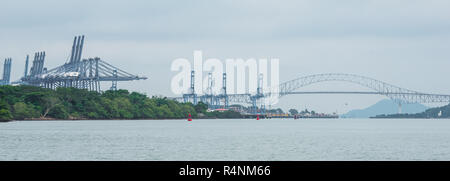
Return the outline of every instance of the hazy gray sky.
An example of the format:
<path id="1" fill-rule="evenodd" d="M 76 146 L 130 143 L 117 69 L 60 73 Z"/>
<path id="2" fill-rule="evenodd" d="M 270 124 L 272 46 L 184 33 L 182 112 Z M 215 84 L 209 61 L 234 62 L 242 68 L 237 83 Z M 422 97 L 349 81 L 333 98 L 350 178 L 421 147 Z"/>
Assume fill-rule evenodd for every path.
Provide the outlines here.
<path id="1" fill-rule="evenodd" d="M 180 57 L 192 59 L 193 50 L 203 50 L 204 58 L 254 58 L 275 57 L 280 59 L 281 82 L 307 75 L 332 72 L 357 74 L 367 76 L 406 88 L 423 92 L 450 94 L 450 86 L 448 82 L 450 63 L 450 1 L 442 0 L 357 0 L 327 1 L 314 0 L 306 1 L 270 1 L 254 0 L 188 1 L 172 0 L 150 1 L 146 0 L 136 1 L 78 1 L 43 0 L 37 1 L 3 0 L 0 4 L 0 58 L 13 57 L 12 80 L 18 80 L 23 73 L 25 55 L 44 50 L 47 52 L 46 67 L 52 68 L 65 62 L 70 54 L 71 44 L 75 35 L 86 35 L 84 58 L 97 56 L 132 73 L 150 77 L 145 81 L 119 83 L 119 88 L 124 88 L 152 95 L 162 95 L 173 96 L 170 90 L 170 80 L 175 73 L 169 71 L 172 60 Z M 279 106 L 283 107 L 308 108 L 320 111 L 337 111 L 341 113 L 354 108 L 362 108 L 372 104 L 384 97 L 378 96 L 329 95 L 307 96 L 296 95 L 281 99 Z M 347 83 L 324 83 L 311 86 L 301 90 L 368 90 L 365 88 Z"/>

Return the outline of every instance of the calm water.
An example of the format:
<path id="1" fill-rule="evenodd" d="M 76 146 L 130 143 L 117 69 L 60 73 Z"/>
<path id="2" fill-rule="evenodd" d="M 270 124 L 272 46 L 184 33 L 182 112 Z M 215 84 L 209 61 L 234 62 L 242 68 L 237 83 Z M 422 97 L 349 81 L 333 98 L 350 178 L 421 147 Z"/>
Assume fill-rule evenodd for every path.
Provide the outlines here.
<path id="1" fill-rule="evenodd" d="M 358 119 L 320 119 L 309 120 L 274 119 L 270 120 L 196 120 L 189 122 L 182 120 L 84 121 L 23 121 L 0 123 L 0 160 L 450 160 L 450 120 L 380 120 Z"/>

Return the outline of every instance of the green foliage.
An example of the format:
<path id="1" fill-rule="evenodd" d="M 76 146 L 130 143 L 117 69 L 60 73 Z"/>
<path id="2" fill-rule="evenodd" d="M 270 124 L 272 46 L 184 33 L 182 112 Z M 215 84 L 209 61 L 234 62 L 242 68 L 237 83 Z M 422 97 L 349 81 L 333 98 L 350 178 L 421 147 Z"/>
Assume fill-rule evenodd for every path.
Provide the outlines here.
<path id="1" fill-rule="evenodd" d="M 144 94 L 122 90 L 113 91 L 109 90 L 102 93 L 94 92 L 86 90 L 71 88 L 60 88 L 53 90 L 30 86 L 0 86 L 0 120 L 6 121 L 14 119 L 19 120 L 35 118 L 76 119 L 170 119 L 187 118 L 189 113 L 195 118 L 201 113 L 205 114 L 208 106 L 202 102 L 194 106 L 190 103 L 181 103 L 162 97 L 155 97 L 149 98 Z M 225 112 L 218 112 L 208 113 L 206 117 L 225 118 L 229 118 L 240 117 L 240 113 L 229 111 Z"/>
<path id="2" fill-rule="evenodd" d="M 283 114 L 284 112 L 282 109 L 278 108 L 276 109 L 274 109 L 266 110 L 267 113 L 278 114 Z"/>
<path id="3" fill-rule="evenodd" d="M 35 118 L 40 116 L 39 112 L 35 109 L 34 110 L 33 105 L 29 105 L 25 103 L 21 102 L 18 102 L 14 104 L 13 107 L 14 112 L 13 113 L 15 119 L 21 119 L 19 120 L 30 118 Z"/>
<path id="4" fill-rule="evenodd" d="M 298 114 L 298 110 L 294 109 L 290 109 L 289 112 L 291 115 L 297 115 Z"/>
<path id="5" fill-rule="evenodd" d="M 48 111 L 48 116 L 52 117 L 53 118 L 62 119 L 66 119 L 70 116 L 69 115 L 64 106 L 60 105 L 57 105 L 50 109 L 49 113 Z"/>
<path id="6" fill-rule="evenodd" d="M 401 114 L 383 115 L 378 115 L 374 117 L 377 118 L 450 118 L 450 104 L 445 106 L 427 109 L 427 110 L 421 113 L 411 114 Z"/>
<path id="7" fill-rule="evenodd" d="M 6 109 L 0 109 L 0 121 L 7 121 L 12 119 L 13 118 L 10 111 Z"/>
<path id="8" fill-rule="evenodd" d="M 196 106 L 195 104 L 195 111 L 198 113 L 205 113 L 208 108 L 208 105 L 202 102 L 198 102 Z"/>
<path id="9" fill-rule="evenodd" d="M 231 111 L 233 110 L 230 110 L 222 112 L 217 111 L 211 112 L 207 112 L 206 115 L 208 118 L 241 118 L 242 116 L 239 112 Z"/>
<path id="10" fill-rule="evenodd" d="M 0 98 L 0 121 L 7 121 L 12 119 L 13 117 L 9 109 L 9 105 L 8 104 L 5 100 L 6 99 L 1 99 L 1 96 Z M 2 95 L 0 89 L 0 96 Z"/>

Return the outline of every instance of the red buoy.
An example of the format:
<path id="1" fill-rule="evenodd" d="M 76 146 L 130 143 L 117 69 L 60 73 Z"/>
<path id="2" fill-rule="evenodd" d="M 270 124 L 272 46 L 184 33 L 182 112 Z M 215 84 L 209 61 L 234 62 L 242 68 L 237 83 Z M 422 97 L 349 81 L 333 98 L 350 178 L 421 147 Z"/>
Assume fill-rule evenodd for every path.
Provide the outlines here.
<path id="1" fill-rule="evenodd" d="M 190 112 L 188 115 L 188 121 L 192 121 L 192 118 Z"/>

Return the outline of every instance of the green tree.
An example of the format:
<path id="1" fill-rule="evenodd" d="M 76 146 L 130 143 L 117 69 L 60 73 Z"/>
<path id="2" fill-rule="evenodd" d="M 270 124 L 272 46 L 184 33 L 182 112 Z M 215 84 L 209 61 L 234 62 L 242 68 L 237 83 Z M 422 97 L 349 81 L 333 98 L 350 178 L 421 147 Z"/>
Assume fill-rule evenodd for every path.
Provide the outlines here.
<path id="1" fill-rule="evenodd" d="M 276 112 L 279 114 L 283 114 L 284 112 L 281 108 L 277 108 L 279 109 L 276 109 Z"/>
<path id="2" fill-rule="evenodd" d="M 28 118 L 37 118 L 39 117 L 39 113 L 37 110 L 33 109 L 31 105 L 27 105 L 27 104 L 22 102 L 18 102 L 13 105 L 14 112 L 13 115 L 15 119 L 22 120 Z"/>
<path id="3" fill-rule="evenodd" d="M 54 106 L 49 110 L 48 115 L 49 116 L 53 118 L 63 119 L 67 119 L 69 116 L 69 115 L 65 109 L 65 107 L 59 104 Z"/>
<path id="4" fill-rule="evenodd" d="M 196 106 L 195 104 L 195 111 L 198 113 L 205 113 L 208 108 L 208 105 L 202 102 L 198 102 Z"/>
<path id="5" fill-rule="evenodd" d="M 163 97 L 154 97 L 150 98 L 143 94 L 135 92 L 129 92 L 125 90 L 112 91 L 108 90 L 103 93 L 94 92 L 83 89 L 67 88 L 59 88 L 54 90 L 31 86 L 0 86 L 0 120 L 23 119 L 30 118 L 45 117 L 63 119 L 81 119 L 85 118 L 94 119 L 129 119 L 146 118 L 150 119 L 183 118 L 190 114 L 194 117 L 198 117 L 198 113 L 202 113 L 206 115 L 208 107 L 205 103 L 201 102 L 195 106 L 191 103 L 182 103 Z M 219 118 L 227 118 L 241 115 L 235 112 L 215 112 L 207 115 L 207 116 Z"/>
<path id="6" fill-rule="evenodd" d="M 0 97 L 0 121 L 8 121 L 13 119 L 13 117 L 9 109 L 8 103 Z M 2 92 L 4 92 L 3 90 Z"/>
<path id="7" fill-rule="evenodd" d="M 51 96 L 47 96 L 41 99 L 43 99 L 43 109 L 44 107 L 43 117 L 45 118 L 50 111 L 60 102 L 58 98 Z M 59 109 L 65 109 L 61 106 L 58 106 Z M 61 110 L 56 110 L 59 111 Z"/>
<path id="8" fill-rule="evenodd" d="M 119 109 L 118 109 L 120 116 L 120 118 L 130 119 L 134 118 L 132 113 L 132 109 L 133 107 L 129 99 L 123 97 L 119 97 L 119 98 L 114 99 L 114 104 L 116 104 Z"/>
<path id="9" fill-rule="evenodd" d="M 292 115 L 297 115 L 298 114 L 298 110 L 294 109 L 289 109 L 289 113 Z"/>
<path id="10" fill-rule="evenodd" d="M 8 121 L 13 119 L 13 118 L 10 111 L 6 109 L 0 109 L 0 121 Z"/>

